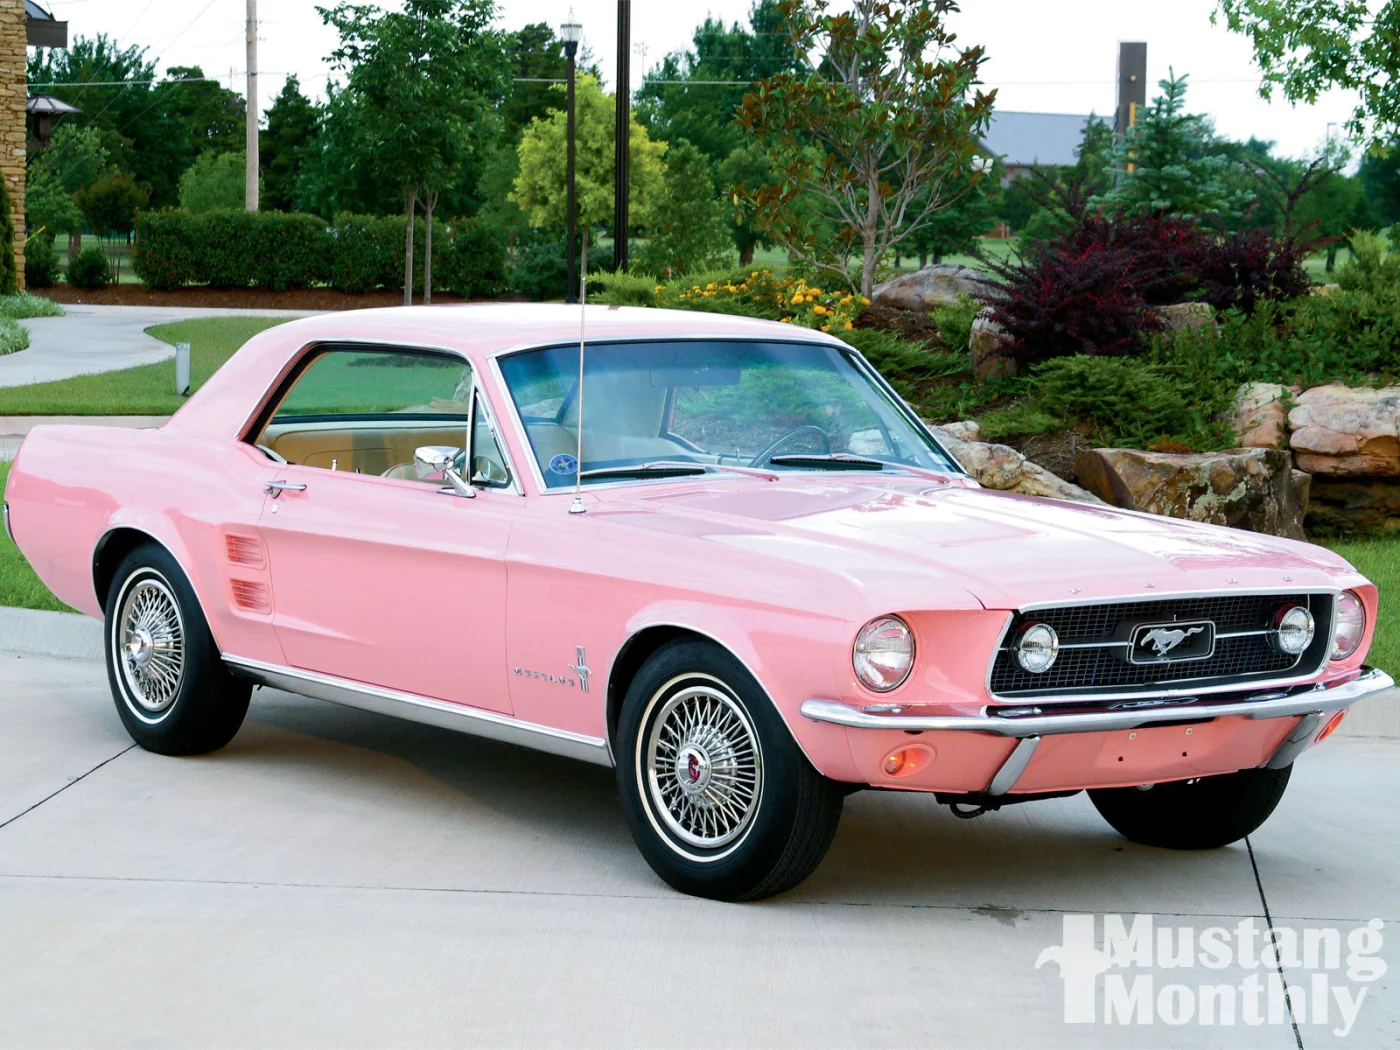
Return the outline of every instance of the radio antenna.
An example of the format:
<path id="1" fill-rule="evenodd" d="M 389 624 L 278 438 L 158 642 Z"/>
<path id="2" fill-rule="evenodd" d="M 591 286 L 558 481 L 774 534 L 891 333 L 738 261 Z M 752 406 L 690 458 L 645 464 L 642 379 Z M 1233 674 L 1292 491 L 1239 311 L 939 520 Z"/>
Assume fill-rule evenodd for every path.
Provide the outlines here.
<path id="1" fill-rule="evenodd" d="M 575 491 L 573 501 L 569 509 L 569 514 L 585 514 L 587 509 L 581 498 L 581 486 L 583 467 L 584 395 L 587 289 L 587 253 L 586 248 L 582 254 L 580 277 L 580 330 L 577 391 L 578 415 Z M 585 247 L 588 240 L 585 235 Z"/>

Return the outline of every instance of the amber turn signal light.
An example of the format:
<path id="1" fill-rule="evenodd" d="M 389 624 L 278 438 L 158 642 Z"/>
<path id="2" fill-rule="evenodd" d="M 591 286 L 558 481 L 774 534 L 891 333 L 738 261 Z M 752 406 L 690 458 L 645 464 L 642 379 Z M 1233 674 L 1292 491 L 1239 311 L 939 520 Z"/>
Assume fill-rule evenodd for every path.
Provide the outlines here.
<path id="1" fill-rule="evenodd" d="M 1341 724 L 1347 712 L 1344 709 L 1337 712 L 1328 722 L 1316 739 L 1314 743 L 1320 743 L 1328 738 Z"/>
<path id="2" fill-rule="evenodd" d="M 901 747 L 887 755 L 881 763 L 881 769 L 887 776 L 896 777 L 908 776 L 926 767 L 936 756 L 932 748 L 922 744 Z"/>

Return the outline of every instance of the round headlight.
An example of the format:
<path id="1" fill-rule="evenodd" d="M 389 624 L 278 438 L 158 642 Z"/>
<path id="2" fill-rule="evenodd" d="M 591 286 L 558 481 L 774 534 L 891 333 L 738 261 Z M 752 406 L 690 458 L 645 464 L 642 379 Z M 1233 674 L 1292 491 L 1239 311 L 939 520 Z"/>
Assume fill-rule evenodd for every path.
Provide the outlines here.
<path id="1" fill-rule="evenodd" d="M 898 617 L 888 616 L 875 619 L 860 630 L 854 644 L 852 661 L 854 671 L 861 684 L 876 692 L 888 692 L 898 687 L 906 680 L 912 669 L 914 661 L 914 640 L 909 627 Z"/>
<path id="2" fill-rule="evenodd" d="M 1281 610 L 1276 620 L 1274 642 L 1278 649 L 1285 654 L 1296 656 L 1302 654 L 1312 642 L 1315 632 L 1315 624 L 1313 616 L 1306 607 L 1295 605 Z"/>
<path id="3" fill-rule="evenodd" d="M 1038 674 L 1047 671 L 1055 662 L 1058 656 L 1059 642 L 1056 632 L 1048 625 L 1036 623 L 1025 627 L 1018 636 L 1014 646 L 1016 660 L 1023 669 L 1031 673 Z"/>
<path id="4" fill-rule="evenodd" d="M 1343 660 L 1354 654 L 1360 645 L 1366 631 L 1366 614 L 1364 606 L 1358 595 L 1352 591 L 1344 591 L 1339 595 L 1336 612 L 1336 624 L 1333 636 L 1332 660 Z"/>

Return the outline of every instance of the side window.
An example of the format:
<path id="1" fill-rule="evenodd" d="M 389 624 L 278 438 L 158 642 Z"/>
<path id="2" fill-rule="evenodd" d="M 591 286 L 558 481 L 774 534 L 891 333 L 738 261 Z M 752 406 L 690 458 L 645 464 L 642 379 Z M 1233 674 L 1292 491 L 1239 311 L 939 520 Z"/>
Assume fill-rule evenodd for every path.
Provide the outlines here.
<path id="1" fill-rule="evenodd" d="M 504 487 L 510 485 L 512 478 L 505 458 L 478 396 L 477 401 L 473 437 L 472 464 L 472 482 L 493 487 Z"/>
<path id="2" fill-rule="evenodd" d="M 465 445 L 471 409 L 472 377 L 470 366 L 450 356 L 404 350 L 329 349 L 314 356 L 301 370 L 252 442 L 291 463 L 326 469 L 416 480 L 413 464 L 415 448 L 428 445 L 461 448 Z"/>

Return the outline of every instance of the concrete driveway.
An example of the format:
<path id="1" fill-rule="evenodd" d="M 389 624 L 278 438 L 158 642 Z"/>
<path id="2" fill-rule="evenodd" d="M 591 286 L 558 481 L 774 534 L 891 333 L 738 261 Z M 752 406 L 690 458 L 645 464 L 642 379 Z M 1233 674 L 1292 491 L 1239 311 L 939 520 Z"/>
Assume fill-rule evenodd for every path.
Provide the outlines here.
<path id="1" fill-rule="evenodd" d="M 661 885 L 638 856 L 623 825 L 609 771 L 276 693 L 256 693 L 248 723 L 229 749 L 201 759 L 165 759 L 131 747 L 113 711 L 100 664 L 0 653 L 0 1046 L 615 1046 L 1380 1047 L 1400 1042 L 1400 741 L 1334 739 L 1300 763 L 1282 807 L 1248 846 L 1192 855 L 1137 847 L 1114 836 L 1082 795 L 959 822 L 930 799 L 869 792 L 851 797 L 833 851 L 809 883 L 781 899 L 737 907 L 685 898 Z M 1281 995 L 1271 1021 L 1267 990 L 1247 1006 L 1249 980 L 1268 982 L 1276 968 L 1253 952 L 1191 953 L 1182 968 L 1124 964 L 1101 978 L 1077 933 L 1103 929 L 1105 912 L 1168 929 L 1266 925 L 1266 909 L 1276 930 L 1317 931 L 1312 968 L 1283 951 L 1297 1030 Z M 1179 1019 L 1201 985 L 1245 988 L 1227 1026 Z M 1101 1017 L 1113 979 L 1154 981 L 1141 1016 L 1125 1006 L 1109 1025 Z M 1362 999 L 1345 1037 L 1336 1001 L 1323 1023 L 1311 998 L 1320 978 L 1328 991 Z M 1086 978 L 1097 1023 L 1065 1023 L 1066 994 L 1083 996 Z M 1341 940 L 1334 967 L 1317 948 L 1332 929 Z M 1376 945 L 1358 940 L 1371 919 L 1385 920 Z"/>
<path id="2" fill-rule="evenodd" d="M 144 333 L 152 325 L 193 318 L 242 315 L 257 316 L 307 316 L 305 311 L 192 308 L 155 308 L 66 304 L 66 317 L 28 319 L 20 322 L 31 331 L 31 346 L 26 350 L 0 357 L 0 387 L 24 385 L 155 363 L 174 356 L 174 347 Z"/>

